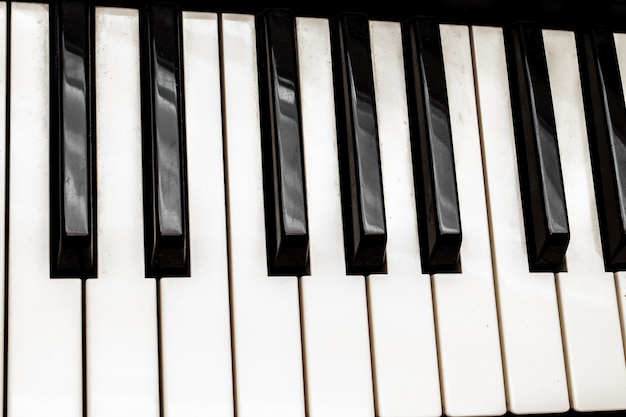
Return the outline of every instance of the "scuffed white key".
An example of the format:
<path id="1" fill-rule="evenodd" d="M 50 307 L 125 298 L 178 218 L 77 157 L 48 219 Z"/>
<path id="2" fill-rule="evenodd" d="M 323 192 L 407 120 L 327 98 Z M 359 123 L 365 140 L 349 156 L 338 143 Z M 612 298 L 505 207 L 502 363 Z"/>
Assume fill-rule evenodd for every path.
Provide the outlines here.
<path id="1" fill-rule="evenodd" d="M 569 403 L 554 273 L 529 272 L 523 214 L 521 202 L 507 68 L 502 30 L 498 28 L 473 27 L 472 32 L 483 146 L 495 272 L 504 363 L 509 411 L 520 414 L 562 412 L 569 410 Z"/>
<path id="2" fill-rule="evenodd" d="M 185 100 L 186 135 L 190 229 L 190 278 L 175 277 L 160 279 L 162 392 L 163 412 L 165 416 L 234 416 L 232 375 L 226 222 L 222 141 L 219 49 L 217 14 L 182 12 Z"/>
<path id="3" fill-rule="evenodd" d="M 297 277 L 268 276 L 264 222 L 259 110 L 255 27 L 254 16 L 248 15 L 223 14 L 222 22 L 225 140 L 229 220 L 231 308 L 232 313 L 234 369 L 236 412 L 237 416 L 299 417 L 305 414 L 299 302 Z"/>
<path id="4" fill-rule="evenodd" d="M 449 416 L 470 415 L 500 415 L 506 411 L 503 375 L 487 215 L 473 77 L 469 32 L 467 26 L 441 25 L 440 30 L 450 113 L 463 237 L 460 253 L 461 273 L 436 274 L 432 277 L 438 342 L 444 413 Z"/>
<path id="5" fill-rule="evenodd" d="M 567 253 L 567 272 L 557 273 L 557 280 L 568 371 L 568 376 L 572 408 L 579 411 L 594 411 L 626 409 L 626 362 L 620 328 L 619 311 L 614 274 L 605 271 L 600 238 L 595 197 L 576 48 L 575 36 L 572 32 L 556 31 L 544 31 L 543 35 L 554 106 L 571 235 Z"/>
<path id="6" fill-rule="evenodd" d="M 26 416 L 39 415 L 65 417 L 82 416 L 82 285 L 80 279 L 50 279 L 49 196 L 49 128 L 50 106 L 49 73 L 49 29 L 48 4 L 14 3 L 11 8 L 10 168 L 9 231 L 10 235 L 8 281 L 8 358 L 7 381 L 7 416 Z"/>
<path id="7" fill-rule="evenodd" d="M 329 22 L 323 19 L 299 18 L 296 22 L 300 79 L 304 154 L 310 239 L 310 276 L 301 277 L 300 286 L 306 375 L 307 415 L 313 417 L 351 416 L 360 417 L 374 416 L 374 409 L 365 277 L 358 275 L 346 275 L 342 230 L 336 133 L 330 48 Z"/>
<path id="8" fill-rule="evenodd" d="M 97 170 L 98 278 L 86 281 L 86 361 L 87 413 L 88 417 L 111 416 L 159 416 L 159 379 L 156 281 L 145 277 L 142 199 L 142 153 L 141 149 L 138 17 L 137 9 L 96 8 L 96 70 Z"/>
<path id="9" fill-rule="evenodd" d="M 366 281 L 370 319 L 370 329 L 376 392 L 376 415 L 383 417 L 418 416 L 439 416 L 442 412 L 430 276 L 422 273 L 420 257 L 416 207 L 408 123 L 401 28 L 399 23 L 385 22 L 370 22 L 370 29 L 379 135 L 387 230 L 388 234 L 386 251 L 387 263 L 387 274 L 369 275 Z"/>

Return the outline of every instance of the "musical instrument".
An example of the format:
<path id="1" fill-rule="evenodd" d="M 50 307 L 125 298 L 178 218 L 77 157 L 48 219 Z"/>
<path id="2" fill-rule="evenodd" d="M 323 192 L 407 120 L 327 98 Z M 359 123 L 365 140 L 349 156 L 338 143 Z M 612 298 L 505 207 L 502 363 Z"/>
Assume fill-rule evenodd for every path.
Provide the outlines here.
<path id="1" fill-rule="evenodd" d="M 624 252 L 626 237 L 625 141 L 626 3 L 608 0 L 575 4 L 564 1 L 516 2 L 440 0 L 426 4 L 331 6 L 182 1 L 175 3 L 66 1 L 48 3 L 1 1 L 0 7 L 0 147 L 1 236 L 3 349 L 2 392 L 5 416 L 336 416 L 488 416 L 577 412 L 623 414 L 626 409 L 626 282 Z"/>

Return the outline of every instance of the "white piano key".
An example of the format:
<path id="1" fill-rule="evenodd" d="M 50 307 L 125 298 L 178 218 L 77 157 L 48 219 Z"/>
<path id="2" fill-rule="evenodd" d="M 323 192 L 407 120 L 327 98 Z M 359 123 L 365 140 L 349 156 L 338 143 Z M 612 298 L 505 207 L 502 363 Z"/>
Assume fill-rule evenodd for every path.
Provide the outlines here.
<path id="1" fill-rule="evenodd" d="M 422 273 L 420 257 L 411 153 L 408 125 L 401 28 L 399 23 L 385 22 L 371 22 L 370 26 L 378 123 L 388 239 L 386 252 L 387 262 L 387 273 L 368 276 L 367 283 L 373 368 L 375 377 L 376 416 L 440 416 L 442 412 L 439 375 L 430 276 Z"/>
<path id="2" fill-rule="evenodd" d="M 90 417 L 107 416 L 159 416 L 159 377 L 156 281 L 145 277 L 143 228 L 142 217 L 142 164 L 140 112 L 138 12 L 130 9 L 96 8 L 96 78 L 97 160 L 98 278 L 86 281 L 86 389 L 87 413 Z"/>
<path id="3" fill-rule="evenodd" d="M 626 272 L 620 272 L 616 274 L 616 282 L 618 303 L 620 310 L 620 314 L 624 349 L 626 350 Z M 621 33 L 615 33 L 614 35 L 616 50 L 618 58 L 618 64 L 620 67 L 620 75 L 623 88 L 626 88 L 626 35 Z"/>
<path id="4" fill-rule="evenodd" d="M 11 31 L 10 166 L 12 170 L 10 175 L 9 230 L 11 241 L 9 248 L 7 410 L 9 416 L 43 415 L 65 417 L 82 415 L 83 406 L 82 367 L 82 287 L 80 279 L 51 279 L 49 255 L 49 118 L 50 110 L 48 5 L 41 4 L 19 3 L 11 6 Z"/>
<path id="5" fill-rule="evenodd" d="M 237 416 L 280 416 L 297 417 L 305 414 L 299 302 L 297 277 L 268 276 L 264 225 L 262 176 L 255 26 L 254 17 L 250 15 L 223 14 L 222 18 L 223 82 L 224 89 L 225 135 L 229 221 L 231 306 L 233 333 L 233 351 L 236 410 Z"/>
<path id="6" fill-rule="evenodd" d="M 490 248 L 489 234 L 475 96 L 469 31 L 466 26 L 441 25 L 440 29 L 451 122 L 463 236 L 460 253 L 462 273 L 436 274 L 432 277 L 444 413 L 449 416 L 468 415 L 500 415 L 506 411 L 504 384 Z"/>
<path id="7" fill-rule="evenodd" d="M 511 111 L 506 59 L 502 32 L 501 28 L 473 27 L 472 32 L 485 167 L 495 273 L 506 384 L 509 411 L 521 414 L 559 412 L 566 411 L 569 407 L 555 280 L 554 273 L 537 273 L 529 271 L 515 149 L 515 141 Z"/>
<path id="8" fill-rule="evenodd" d="M 190 278 L 175 277 L 160 279 L 160 305 L 162 392 L 163 415 L 168 416 L 234 416 L 230 328 L 230 315 L 223 156 L 222 141 L 219 51 L 217 14 L 182 12 L 187 161 L 190 227 Z"/>
<path id="9" fill-rule="evenodd" d="M 330 46 L 329 23 L 326 19 L 298 18 L 296 22 L 300 79 L 304 154 L 310 238 L 310 275 L 300 279 L 303 342 L 305 355 L 307 415 L 312 417 L 351 416 L 374 416 L 374 407 L 365 280 L 364 276 L 346 274 L 342 230 L 335 121 Z"/>
<path id="10" fill-rule="evenodd" d="M 568 208 L 571 237 L 567 253 L 567 272 L 557 273 L 557 281 L 571 401 L 572 408 L 578 411 L 594 411 L 626 409 L 626 363 L 620 325 L 620 314 L 616 293 L 616 282 L 612 273 L 605 271 L 600 238 L 594 189 L 576 49 L 575 37 L 572 32 L 558 31 L 544 31 L 543 35 L 551 84 L 565 189 Z M 621 273 L 616 273 L 616 278 L 619 283 Z"/>

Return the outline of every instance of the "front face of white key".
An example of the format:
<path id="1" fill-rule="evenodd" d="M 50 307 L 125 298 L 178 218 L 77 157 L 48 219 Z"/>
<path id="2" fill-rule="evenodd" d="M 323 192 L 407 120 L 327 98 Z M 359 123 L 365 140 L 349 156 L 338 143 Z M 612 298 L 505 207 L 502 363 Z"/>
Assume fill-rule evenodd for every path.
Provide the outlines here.
<path id="1" fill-rule="evenodd" d="M 234 412 L 232 376 L 228 266 L 225 205 L 224 167 L 222 143 L 218 16 L 211 13 L 182 12 L 185 89 L 186 134 L 190 228 L 190 251 L 193 261 L 190 266 L 190 278 L 173 277 L 160 279 L 160 306 L 162 403 L 164 415 L 201 415 L 232 416 Z"/>
<path id="2" fill-rule="evenodd" d="M 594 411 L 626 408 L 626 364 L 620 331 L 620 313 L 619 304 L 624 299 L 619 290 L 620 276 L 623 272 L 613 273 L 605 271 L 603 261 L 589 147 L 581 88 L 581 79 L 577 65 L 577 52 L 574 32 L 544 30 L 543 35 L 551 84 L 562 165 L 572 236 L 568 250 L 567 271 L 558 273 L 557 278 L 561 324 L 564 336 L 568 370 L 568 380 L 572 408 L 578 411 Z"/>
<path id="3" fill-rule="evenodd" d="M 430 275 L 422 273 L 419 244 L 414 185 L 407 115 L 401 24 L 390 22 L 370 22 L 370 28 L 380 143 L 381 162 L 388 233 L 387 246 L 387 274 L 371 274 L 366 279 L 368 302 L 371 345 L 376 391 L 376 413 L 381 416 L 407 415 L 416 416 L 431 416 L 441 414 L 440 384 Z"/>
<path id="4" fill-rule="evenodd" d="M 156 281 L 145 277 L 142 208 L 141 167 L 141 151 L 138 14 L 136 9 L 96 9 L 96 47 L 97 131 L 98 247 L 99 253 L 98 278 L 87 281 L 85 290 L 86 318 L 86 379 L 88 414 L 94 416 L 103 415 L 134 415 L 159 416 L 159 376 L 156 289 Z"/>
<path id="5" fill-rule="evenodd" d="M 502 344 L 505 361 L 504 368 L 507 378 L 508 406 L 516 412 L 555 412 L 567 410 L 569 406 L 562 349 L 554 275 L 550 273 L 531 273 L 528 269 L 519 183 L 515 150 L 515 140 L 511 115 L 506 61 L 502 31 L 498 28 L 479 28 L 472 28 L 474 61 L 477 84 L 477 95 L 480 111 L 483 153 L 491 221 L 491 231 L 498 302 Z M 529 354 L 527 345 L 533 345 L 533 355 Z M 533 381 L 535 377 L 544 382 L 540 384 Z"/>
<path id="6" fill-rule="evenodd" d="M 49 115 L 49 56 L 48 5 L 23 3 L 11 7 L 12 34 L 11 57 L 11 144 L 10 164 L 13 168 L 10 187 L 13 191 L 9 207 L 10 213 L 9 233 L 15 238 L 9 250 L 9 321 L 8 366 L 7 409 L 8 415 L 78 416 L 82 414 L 82 300 L 80 280 L 51 280 L 49 257 Z"/>
<path id="7" fill-rule="evenodd" d="M 305 415 L 304 400 L 298 283 L 296 277 L 269 277 L 267 270 L 263 206 L 260 136 L 254 17 L 250 15 L 226 15 L 222 17 L 222 36 L 224 91 L 224 125 L 229 216 L 231 314 L 232 318 L 235 393 L 238 415 L 298 416 Z"/>
<path id="8" fill-rule="evenodd" d="M 307 385 L 307 412 L 312 416 L 334 415 L 341 410 L 342 415 L 371 416 L 374 412 L 366 295 L 364 276 L 346 275 L 344 258 L 337 160 L 337 142 L 335 130 L 329 24 L 326 19 L 297 19 L 297 31 L 303 124 L 304 161 L 307 174 L 307 194 L 309 209 L 311 275 L 301 278 L 300 292 Z"/>

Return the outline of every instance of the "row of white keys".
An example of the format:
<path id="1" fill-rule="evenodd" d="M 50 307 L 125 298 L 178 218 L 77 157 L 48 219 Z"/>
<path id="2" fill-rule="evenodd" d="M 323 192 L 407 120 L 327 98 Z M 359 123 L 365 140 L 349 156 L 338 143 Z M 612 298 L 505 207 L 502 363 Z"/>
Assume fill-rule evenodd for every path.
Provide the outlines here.
<path id="1" fill-rule="evenodd" d="M 229 222 L 229 249 L 234 379 L 236 415 L 243 417 L 249 416 L 296 417 L 305 415 L 299 300 L 297 276 L 268 276 L 264 225 L 259 113 L 255 27 L 253 15 L 223 14 L 222 19 L 222 71 L 224 91 L 224 124 Z"/>
<path id="2" fill-rule="evenodd" d="M 66 417 L 82 415 L 82 285 L 79 279 L 50 279 L 49 243 L 49 53 L 48 6 L 43 4 L 13 3 L 11 7 L 11 29 L 10 168 L 9 233 L 11 237 L 8 265 L 8 313 L 7 416 L 40 415 Z"/>
<path id="3" fill-rule="evenodd" d="M 163 415 L 168 417 L 185 416 L 234 416 L 231 351 L 229 292 L 222 133 L 218 20 L 217 14 L 185 12 L 182 15 L 187 159 L 190 231 L 190 278 L 176 277 L 160 279 L 160 305 L 162 396 Z"/>
<path id="4" fill-rule="evenodd" d="M 141 184 L 141 145 L 138 62 L 139 50 L 137 10 L 103 8 L 96 11 L 98 115 L 98 162 L 99 278 L 86 282 L 87 415 L 159 415 L 159 392 L 156 288 L 154 280 L 144 278 Z M 9 415 L 40 415 L 77 416 L 83 413 L 81 280 L 49 279 L 49 249 L 47 209 L 48 203 L 48 6 L 23 3 L 12 6 L 14 48 L 12 63 L 12 138 L 11 156 L 13 187 L 11 229 L 16 239 L 10 250 L 11 306 L 8 405 Z M 163 387 L 163 404 L 168 415 L 198 415 L 207 410 L 233 415 L 224 204 L 219 93 L 213 104 L 212 120 L 203 113 L 205 102 L 199 103 L 197 92 L 219 91 L 219 68 L 216 15 L 192 15 L 186 20 L 188 49 L 203 46 L 201 53 L 189 55 L 189 95 L 190 169 L 203 171 L 192 180 L 191 211 L 198 215 L 192 235 L 194 251 L 207 251 L 208 256 L 195 256 L 194 280 L 172 279 L 163 282 L 163 331 L 165 335 L 163 373 L 168 376 Z M 212 202 L 222 199 L 213 216 L 207 215 L 205 193 L 202 179 L 211 179 Z M 202 129 L 207 122 L 214 130 L 213 140 L 205 142 Z M 204 233 L 214 241 L 203 241 L 196 239 L 209 226 L 222 233 Z M 205 166 L 214 172 L 203 172 Z"/>
<path id="5" fill-rule="evenodd" d="M 457 168 L 464 234 L 461 273 L 433 276 L 434 316 L 429 277 L 420 273 L 416 229 L 406 225 L 415 220 L 404 94 L 399 24 L 376 22 L 371 27 L 383 170 L 389 231 L 387 275 L 360 276 L 346 276 L 342 246 L 332 88 L 327 20 L 297 19 L 311 243 L 311 276 L 302 277 L 299 297 L 296 277 L 267 277 L 258 122 L 254 21 L 251 16 L 224 15 L 225 130 L 228 174 L 234 362 L 231 366 L 225 219 L 221 151 L 221 127 L 217 15 L 186 12 L 183 18 L 190 190 L 191 247 L 193 258 L 191 277 L 161 280 L 163 415 L 234 415 L 233 378 L 238 414 L 304 415 L 309 414 L 375 415 L 393 415 L 438 416 L 441 412 L 438 366 L 441 372 L 443 407 L 447 415 L 498 415 L 506 411 L 485 204 L 468 32 L 466 27 L 442 25 L 441 30 Z M 617 298 L 624 297 L 623 276 L 603 272 L 597 228 L 587 222 L 595 213 L 591 176 L 580 178 L 580 164 L 589 167 L 579 86 L 573 72 L 551 77 L 569 207 L 578 206 L 571 214 L 572 230 L 567 273 L 551 274 L 528 274 L 520 207 L 511 213 L 511 203 L 519 200 L 511 122 L 508 108 L 508 86 L 501 34 L 491 28 L 472 29 L 488 188 L 499 192 L 489 195 L 508 408 L 515 413 L 555 412 L 569 408 L 557 306 L 559 300 L 565 338 L 572 406 L 579 410 L 624 409 L 626 383 Z M 155 281 L 144 278 L 143 253 L 137 11 L 97 8 L 98 169 L 99 278 L 86 282 L 88 415 L 159 415 L 159 389 Z M 81 281 L 49 279 L 48 218 L 33 208 L 48 206 L 48 103 L 47 6 L 19 3 L 12 5 L 14 52 L 12 56 L 11 175 L 9 285 L 9 348 L 7 404 L 8 414 L 82 415 Z M 545 32 L 548 69 L 577 68 L 572 34 Z M 499 186 L 493 181 L 509 176 L 511 181 Z M 207 111 L 206 99 L 213 94 L 214 101 Z M 514 162 L 501 164 L 505 154 Z M 534 293 L 523 289 L 531 282 Z M 204 195 L 212 189 L 210 204 Z"/>
<path id="6" fill-rule="evenodd" d="M 559 314 L 554 273 L 529 273 L 519 184 L 507 70 L 502 30 L 498 28 L 474 27 L 472 31 L 483 149 L 490 216 L 491 231 L 502 343 L 507 392 L 508 406 L 511 411 L 517 413 L 542 413 L 567 411 L 569 404 L 559 319 Z"/>
<path id="7" fill-rule="evenodd" d="M 388 235 L 387 244 L 387 273 L 367 276 L 367 288 L 373 365 L 375 378 L 376 412 L 378 416 L 439 416 L 442 412 L 438 363 L 430 275 L 422 273 L 420 257 L 410 141 L 409 137 L 401 28 L 399 23 L 385 22 L 371 22 L 370 26 L 382 172 Z"/>
<path id="8" fill-rule="evenodd" d="M 301 93 L 302 123 L 310 241 L 310 276 L 301 277 L 300 289 L 305 372 L 306 376 L 307 415 L 314 417 L 347 416 L 365 417 L 374 415 L 374 406 L 365 280 L 364 276 L 346 274 L 342 232 L 335 119 L 328 19 L 298 18 L 296 25 Z"/>
<path id="9" fill-rule="evenodd" d="M 141 123 L 140 99 L 138 11 L 130 9 L 96 8 L 95 60 L 97 68 L 96 75 L 97 164 L 98 278 L 87 280 L 85 287 L 86 365 L 86 391 L 87 413 L 90 417 L 107 416 L 159 416 L 159 373 L 158 353 L 157 292 L 155 279 L 146 279 L 144 262 Z"/>
<path id="10" fill-rule="evenodd" d="M 440 29 L 454 150 L 463 236 L 460 253 L 462 273 L 436 274 L 432 278 L 439 353 L 441 385 L 444 413 L 448 415 L 502 415 L 506 410 L 505 394 L 490 242 L 475 96 L 469 29 L 465 26 L 441 25 Z"/>
<path id="11" fill-rule="evenodd" d="M 620 326 L 620 319 L 614 274 L 605 271 L 602 255 L 590 157 L 574 33 L 564 31 L 544 31 L 543 35 L 553 100 L 570 227 L 571 237 L 567 252 L 567 272 L 557 273 L 557 286 L 567 367 L 570 400 L 572 408 L 579 411 L 626 410 L 626 362 Z"/>

